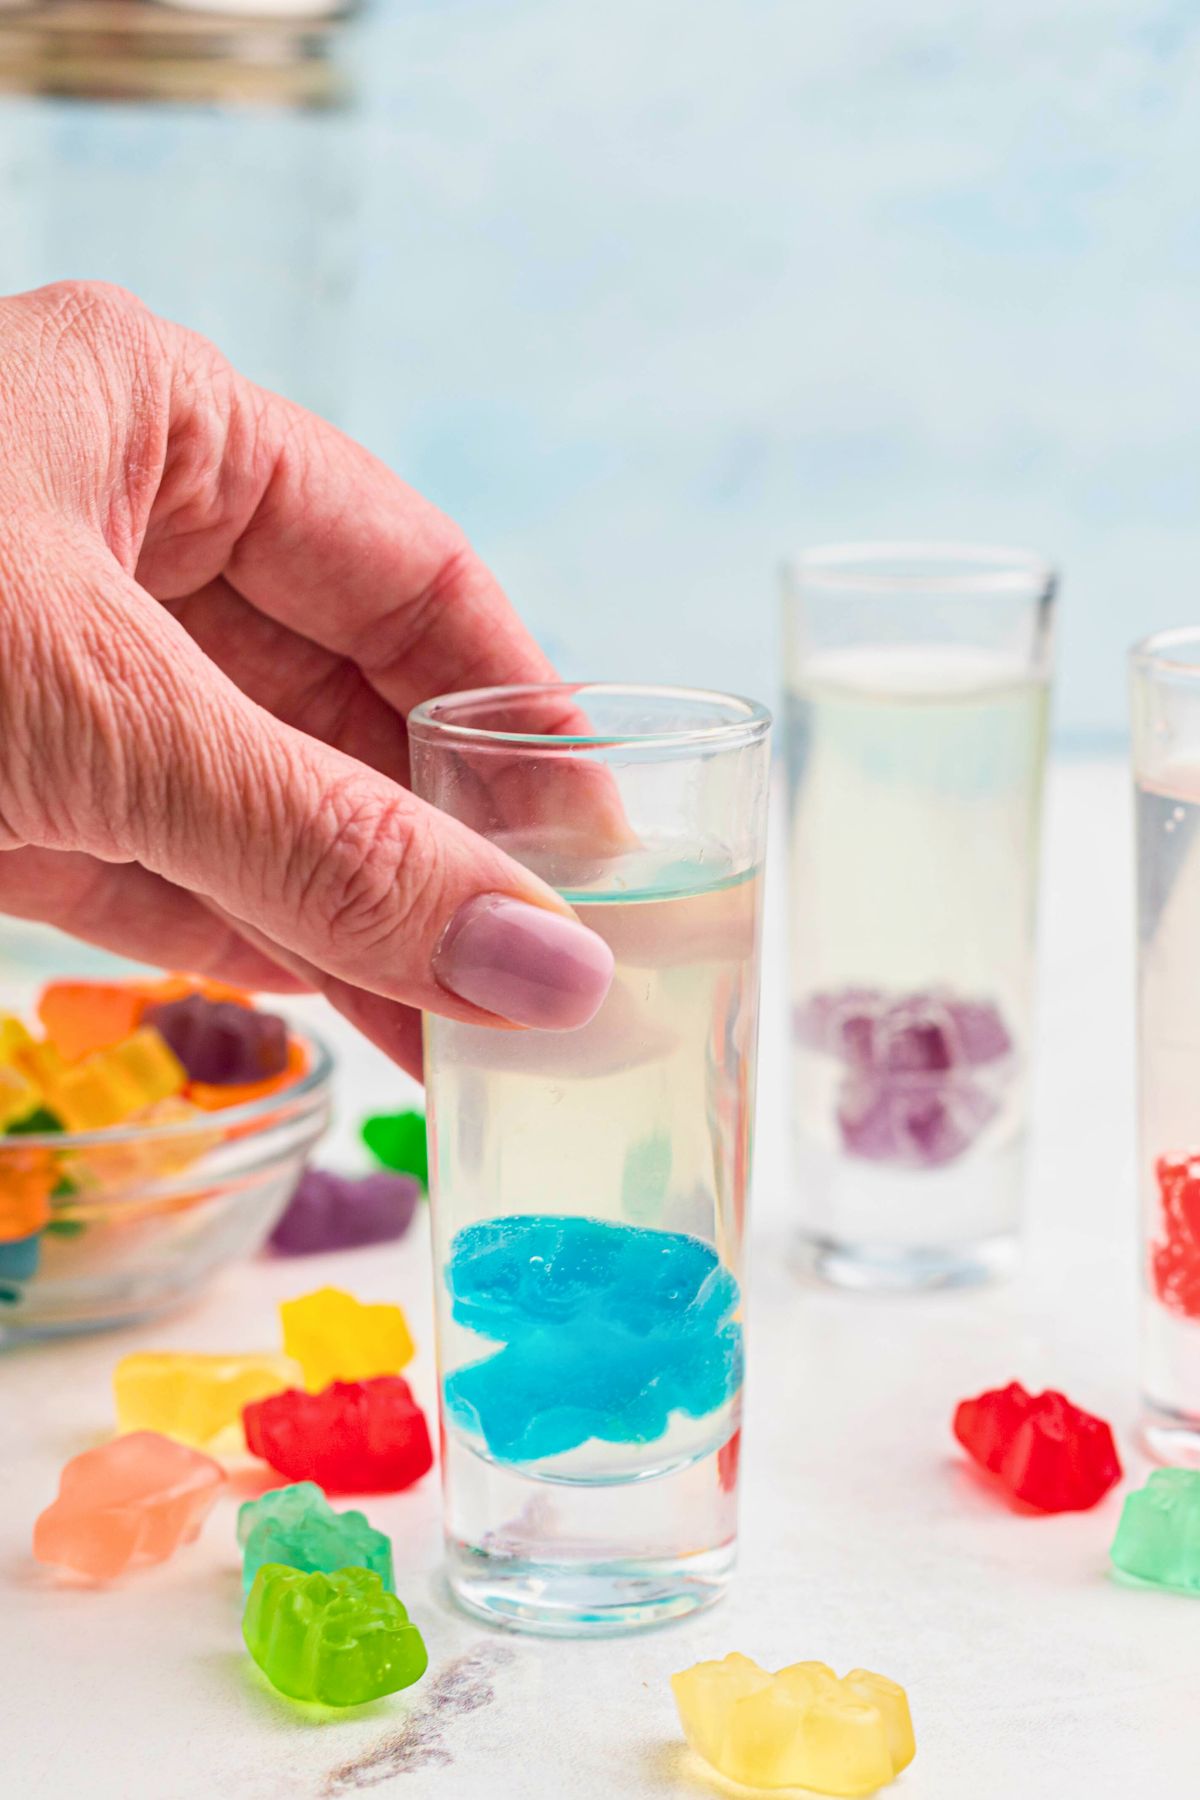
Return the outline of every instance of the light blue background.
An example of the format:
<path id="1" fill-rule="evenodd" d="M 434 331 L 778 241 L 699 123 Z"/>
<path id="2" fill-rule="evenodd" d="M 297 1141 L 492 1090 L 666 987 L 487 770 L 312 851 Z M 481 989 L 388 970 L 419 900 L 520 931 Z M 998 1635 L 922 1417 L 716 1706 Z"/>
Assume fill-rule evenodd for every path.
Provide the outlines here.
<path id="1" fill-rule="evenodd" d="M 9 99 L 0 104 L 0 277 L 10 290 L 69 273 L 109 277 L 215 338 L 245 370 L 328 413 L 461 519 L 568 673 L 717 682 L 770 698 L 776 685 L 774 565 L 792 545 L 845 536 L 943 535 L 1031 544 L 1064 563 L 1059 727 L 1077 745 L 1124 727 L 1123 647 L 1147 628 L 1200 617 L 1200 211 L 1200 9 L 1173 0 L 609 0 L 389 0 L 352 29 L 342 51 L 357 98 L 348 110 L 307 116 Z"/>

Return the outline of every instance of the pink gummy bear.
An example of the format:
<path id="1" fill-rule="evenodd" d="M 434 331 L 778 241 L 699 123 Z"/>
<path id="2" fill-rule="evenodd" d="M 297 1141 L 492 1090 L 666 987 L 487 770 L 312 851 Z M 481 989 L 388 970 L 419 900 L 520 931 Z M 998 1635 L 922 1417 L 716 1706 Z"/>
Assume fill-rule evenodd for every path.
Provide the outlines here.
<path id="1" fill-rule="evenodd" d="M 109 1580 L 132 1568 L 167 1560 L 180 1545 L 195 1540 L 224 1482 L 224 1470 L 208 1456 L 153 1431 L 135 1431 L 73 1458 L 62 1469 L 58 1497 L 35 1521 L 32 1552 L 39 1561 L 63 1567 L 94 1580 Z"/>

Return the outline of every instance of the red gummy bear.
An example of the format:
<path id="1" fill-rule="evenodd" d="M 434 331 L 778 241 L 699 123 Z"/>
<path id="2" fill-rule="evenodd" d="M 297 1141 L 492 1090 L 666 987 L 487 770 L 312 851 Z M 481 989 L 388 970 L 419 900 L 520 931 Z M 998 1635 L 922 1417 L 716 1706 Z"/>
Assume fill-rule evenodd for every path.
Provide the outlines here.
<path id="1" fill-rule="evenodd" d="M 737 1489 L 740 1459 L 740 1427 L 718 1451 L 717 1462 L 718 1481 L 722 1490 L 727 1493 L 733 1493 Z"/>
<path id="2" fill-rule="evenodd" d="M 432 1467 L 433 1455 L 425 1417 L 413 1399 L 408 1383 L 400 1376 L 385 1376 L 358 1382 L 335 1382 L 316 1395 L 293 1389 L 251 1403 L 242 1410 L 247 1447 L 291 1481 L 313 1480 L 329 1493 L 394 1492 L 412 1485 Z"/>
<path id="3" fill-rule="evenodd" d="M 1074 1405 L 1061 1394 L 1050 1390 L 1033 1397 L 1017 1382 L 959 1403 L 952 1423 L 955 1436 L 976 1462 L 993 1474 L 1018 1500 L 1045 1513 L 1084 1510 L 1094 1506 L 1122 1474 L 1110 1426 Z"/>
<path id="4" fill-rule="evenodd" d="M 1191 1318 L 1200 1318 L 1200 1157 L 1163 1157 L 1158 1159 L 1155 1168 L 1162 1208 L 1163 1241 L 1152 1245 L 1150 1271 L 1155 1291 L 1160 1301 L 1169 1309 Z"/>

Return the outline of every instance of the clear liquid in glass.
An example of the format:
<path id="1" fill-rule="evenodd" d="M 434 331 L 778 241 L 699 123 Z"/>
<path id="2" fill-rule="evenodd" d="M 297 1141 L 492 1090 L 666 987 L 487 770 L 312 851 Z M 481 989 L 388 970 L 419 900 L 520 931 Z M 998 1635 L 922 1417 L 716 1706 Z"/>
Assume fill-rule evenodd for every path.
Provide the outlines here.
<path id="1" fill-rule="evenodd" d="M 845 649 L 815 656 L 791 679 L 787 711 L 790 813 L 794 1124 L 804 1260 L 831 1278 L 853 1285 L 902 1287 L 975 1279 L 1007 1260 L 1018 1222 L 1024 1150 L 1040 804 L 1048 704 L 1048 684 L 1008 658 L 962 646 Z"/>
<path id="2" fill-rule="evenodd" d="M 614 950 L 614 984 L 596 1019 L 577 1033 L 495 1031 L 431 1017 L 426 1020 L 439 1363 L 451 1584 L 468 1608 L 549 1631 L 624 1625 L 688 1610 L 719 1594 L 733 1562 L 741 1386 L 742 1256 L 751 1143 L 757 1015 L 760 882 L 757 870 L 731 872 L 719 849 L 676 856 L 667 845 L 572 871 L 523 853 Z M 594 1249 L 619 1246 L 620 1279 L 596 1273 Z"/>
<path id="3" fill-rule="evenodd" d="M 1170 761 L 1136 789 L 1139 885 L 1139 981 L 1140 1085 L 1139 1182 L 1142 1212 L 1142 1375 L 1148 1444 L 1163 1459 L 1200 1465 L 1200 762 Z"/>

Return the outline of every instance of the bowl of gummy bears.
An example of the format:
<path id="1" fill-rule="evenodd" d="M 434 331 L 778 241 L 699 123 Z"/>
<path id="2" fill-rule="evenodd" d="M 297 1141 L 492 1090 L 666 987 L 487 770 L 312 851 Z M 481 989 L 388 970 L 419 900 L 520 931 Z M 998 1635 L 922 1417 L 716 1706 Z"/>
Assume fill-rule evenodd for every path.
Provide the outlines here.
<path id="1" fill-rule="evenodd" d="M 315 1037 L 300 1035 L 241 991 L 199 977 L 172 975 L 155 981 L 52 981 L 40 992 L 33 1021 L 0 1013 L 0 1343 L 33 1334 L 93 1328 L 164 1310 L 201 1285 L 216 1269 L 257 1249 L 278 1220 L 329 1117 L 331 1056 Z"/>

